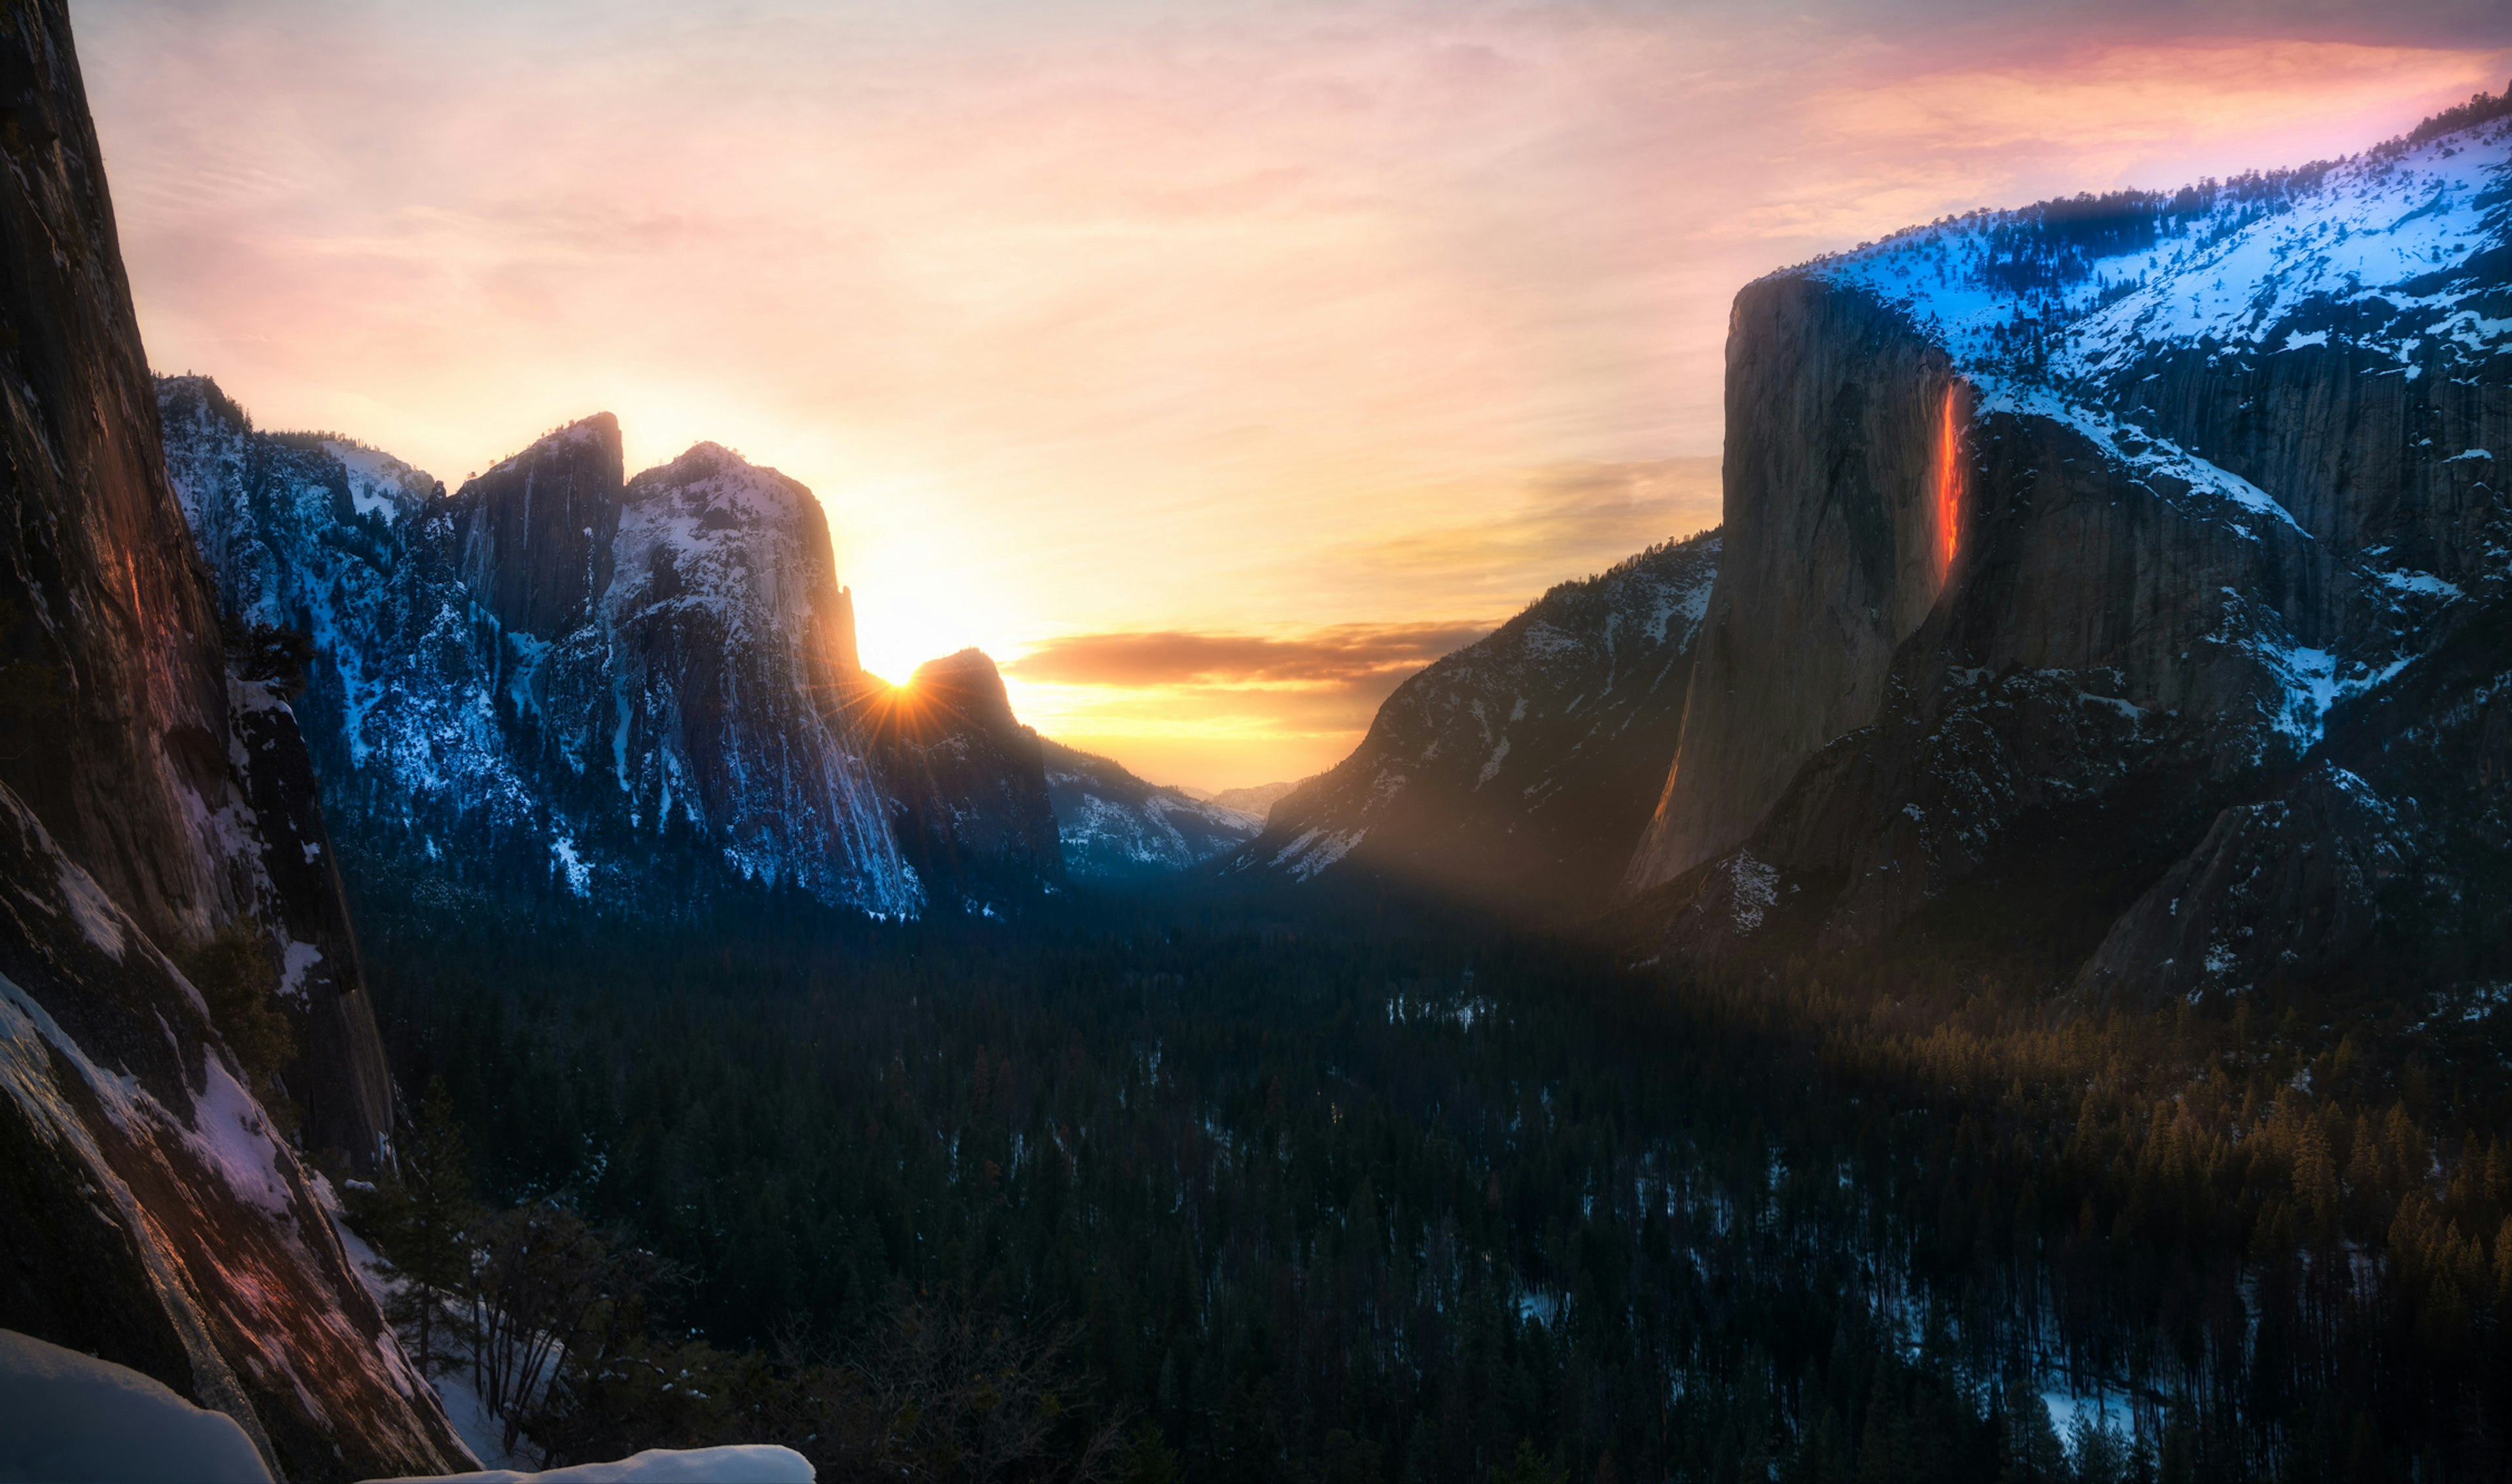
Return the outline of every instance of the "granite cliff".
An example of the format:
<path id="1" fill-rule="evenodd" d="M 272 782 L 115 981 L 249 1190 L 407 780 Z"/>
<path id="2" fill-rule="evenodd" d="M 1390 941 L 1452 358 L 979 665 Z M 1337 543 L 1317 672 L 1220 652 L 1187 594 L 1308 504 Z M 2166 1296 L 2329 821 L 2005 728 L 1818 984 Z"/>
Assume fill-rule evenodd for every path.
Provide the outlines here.
<path id="1" fill-rule="evenodd" d="M 606 413 L 562 427 L 452 492 L 387 456 L 336 438 L 262 433 L 206 378 L 160 381 L 170 472 L 227 611 L 237 622 L 304 634 L 312 654 L 301 711 L 335 823 L 368 876 L 424 880 L 432 891 L 520 907 L 561 896 L 631 916 L 672 915 L 726 892 L 774 888 L 887 916 L 1051 883 L 1061 876 L 1035 736 L 1014 720 L 990 661 L 972 652 L 931 664 L 898 692 L 859 667 L 850 594 L 838 583 L 826 516 L 804 486 L 710 443 L 625 479 L 618 425 Z"/>
<path id="2" fill-rule="evenodd" d="M 469 1459 L 345 1259 L 321 1183 L 283 1129 L 367 1168 L 390 1158 L 391 1092 L 288 685 L 249 644 L 230 644 L 165 476 L 155 408 L 63 4 L 37 0 L 0 16 L 0 140 L 11 165 L 0 184 L 0 873 L 9 884 L 0 932 L 0 1326 L 124 1364 L 236 1421 L 276 1473 L 299 1479 L 444 1470 Z M 248 1057 L 238 1026 L 262 1027 Z"/>
<path id="3" fill-rule="evenodd" d="M 1264 816 L 1210 800 L 1199 800 L 1177 788 L 1150 784 L 1114 761 L 1048 740 L 1043 743 L 1046 781 L 1068 874 L 1077 879 L 1116 881 L 1153 879 L 1181 873 L 1243 844 L 1261 831 Z"/>
<path id="4" fill-rule="evenodd" d="M 858 677 L 848 705 L 867 738 L 889 802 L 898 848 L 929 879 L 950 884 L 969 910 L 987 910 L 994 895 L 1054 883 L 1065 875 L 1056 818 L 1049 797 L 1041 740 L 1014 717 L 1001 677 L 990 657 L 972 647 L 921 665 L 905 684 L 893 687 L 868 677 Z"/>
<path id="5" fill-rule="evenodd" d="M 2150 1000 L 2328 970 L 2361 957 L 2386 921 L 2434 923 L 2433 901 L 2457 900 L 2447 956 L 2464 968 L 2501 957 L 2501 897 L 2473 889 L 2500 872 L 2501 737 L 2487 648 L 2512 567 L 2497 456 L 2512 446 L 2512 122 L 2491 101 L 2350 160 L 2156 194 L 2129 193 L 1952 219 L 1759 281 L 1738 295 L 1728 349 L 1725 558 L 1708 606 L 1677 755 L 1625 880 L 1668 952 L 1711 959 L 1803 944 L 1867 949 L 1908 933 L 2023 944 L 2090 994 Z"/>

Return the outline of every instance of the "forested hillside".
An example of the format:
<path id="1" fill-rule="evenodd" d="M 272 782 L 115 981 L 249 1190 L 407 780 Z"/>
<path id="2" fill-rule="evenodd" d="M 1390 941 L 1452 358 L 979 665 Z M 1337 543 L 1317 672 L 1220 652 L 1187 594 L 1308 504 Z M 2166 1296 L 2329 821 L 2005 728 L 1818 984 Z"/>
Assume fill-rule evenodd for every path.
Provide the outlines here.
<path id="1" fill-rule="evenodd" d="M 2512 1372 L 2512 1152 L 2496 1002 L 2282 1002 L 2053 1020 L 2043 996 L 1970 968 L 1864 962 L 1770 981 L 1677 979 L 1550 944 L 1359 901 L 1293 926 L 1224 909 L 1110 909 L 971 936 L 915 927 L 755 922 L 676 942 L 557 933 L 532 954 L 422 918 L 376 913 L 397 1056 L 412 1087 L 440 1077 L 477 1153 L 468 1173 L 498 1202 L 555 1198 L 680 1275 L 655 1289 L 640 1355 L 711 1378 L 709 1406 L 648 1412 L 636 1394 L 572 1372 L 545 1434 L 702 1442 L 754 1437 L 761 1416 L 839 1478 L 932 1462 L 877 1440 L 912 1405 L 925 1426 L 972 1394 L 949 1376 L 1001 1351 L 933 1343 L 936 1331 L 1022 1337 L 1028 1405 L 1059 1409 L 1016 1477 L 1062 1477 L 1113 1426 L 1104 1477 L 1216 1479 L 1905 1479 L 2491 1478 Z"/>

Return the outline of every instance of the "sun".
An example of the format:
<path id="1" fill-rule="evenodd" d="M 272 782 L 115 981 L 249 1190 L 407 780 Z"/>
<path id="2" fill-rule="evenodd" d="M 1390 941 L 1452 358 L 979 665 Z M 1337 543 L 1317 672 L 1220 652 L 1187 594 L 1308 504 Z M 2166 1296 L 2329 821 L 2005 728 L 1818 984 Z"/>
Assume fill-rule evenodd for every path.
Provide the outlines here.
<path id="1" fill-rule="evenodd" d="M 910 681 L 919 665 L 969 646 L 981 647 L 1000 663 L 1006 655 L 1005 639 L 1009 626 L 969 590 L 970 584 L 946 572 L 868 563 L 866 573 L 849 584 L 853 594 L 859 660 L 865 670 L 900 685 Z"/>

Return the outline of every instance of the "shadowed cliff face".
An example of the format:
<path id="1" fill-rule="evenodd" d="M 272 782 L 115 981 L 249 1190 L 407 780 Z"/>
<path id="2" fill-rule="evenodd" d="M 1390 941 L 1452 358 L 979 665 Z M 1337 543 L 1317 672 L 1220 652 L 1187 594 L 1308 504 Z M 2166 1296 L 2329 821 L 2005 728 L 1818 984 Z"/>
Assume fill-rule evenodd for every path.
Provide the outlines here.
<path id="1" fill-rule="evenodd" d="M 1273 805 L 1262 835 L 1233 859 L 1230 870 L 1300 882 L 1376 878 L 1450 892 L 1532 918 L 1591 914 L 1608 900 L 1673 750 L 1703 618 L 1722 563 L 1722 537 L 1714 531 L 1642 553 L 1599 576 L 1555 588 L 1489 637 L 1441 659 L 1405 683 L 1381 708 L 1360 747 L 1338 766 L 1298 786 Z M 1843 553 L 1855 553 L 1854 539 L 1835 528 Z"/>
<path id="2" fill-rule="evenodd" d="M 2496 453 L 2512 454 L 2512 369 L 2499 354 L 2512 314 L 2512 120 L 2337 166 L 2199 191 L 1948 222 L 1749 287 L 1731 330 L 1726 558 L 1704 636 L 1679 753 L 1627 882 L 1677 954 L 1708 957 L 1879 943 L 1905 928 L 2027 936 L 2094 992 L 2155 998 L 2324 970 L 2369 951 L 2384 919 L 2431 918 L 2400 893 L 2446 856 L 2462 882 L 2493 871 L 2414 802 L 2441 785 L 2440 754 L 2483 750 L 2479 676 L 2424 681 L 2505 591 L 2512 528 L 2496 488 Z M 1940 465 L 1948 388 L 1960 412 L 1952 480 Z M 1949 484 L 1958 520 L 1948 561 L 1937 510 Z M 2483 913 L 2454 920 L 2455 942 L 2486 937 Z"/>
<path id="3" fill-rule="evenodd" d="M 1945 356 L 1871 301 L 1801 280 L 1777 279 L 1748 287 L 1731 317 L 1725 463 L 1726 552 L 1699 639 L 1677 762 L 1628 870 L 1629 882 L 1643 887 L 1671 878 L 1731 845 L 1755 824 L 1805 761 L 1824 744 L 1875 719 L 1894 651 L 1923 621 L 1943 582 L 1935 480 L 1947 398 L 1963 398 Z"/>
<path id="4" fill-rule="evenodd" d="M 518 643 L 504 687 L 517 709 L 519 729 L 543 737 L 542 789 L 583 826 L 574 849 L 601 864 L 583 891 L 598 896 L 602 875 L 633 875 L 639 855 L 676 829 L 707 840 L 729 867 L 750 880 L 789 884 L 882 911 L 912 911 L 920 888 L 891 836 L 865 744 L 842 713 L 849 607 L 837 582 L 825 515 L 804 486 L 703 444 L 609 494 L 608 581 L 594 595 L 592 616 L 537 652 Z M 452 503 L 495 501 L 502 493 L 470 486 Z"/>
<path id="5" fill-rule="evenodd" d="M 8 294 L 6 378 L 0 378 L 0 438 L 6 439 L 5 493 L 16 519 L 0 531 L 0 565 L 6 571 L 7 736 L 0 743 L 0 777 L 33 806 L 65 850 L 154 934 L 177 945 L 199 941 L 251 906 L 253 893 L 237 852 L 220 840 L 215 818 L 227 803 L 226 697 L 216 617 L 164 483 L 152 403 L 95 139 L 59 6 L 13 7 L 0 24 L 0 140 L 11 156 L 11 180 L 0 196 L 0 278 Z"/>
<path id="6" fill-rule="evenodd" d="M 251 991 L 281 996 L 302 1033 L 303 1052 L 286 1074 L 314 1137 L 370 1163 L 385 1152 L 390 1096 L 294 716 L 268 685 L 229 670 L 208 586 L 165 477 L 153 405 L 62 5 L 35 2 L 0 13 L 0 141 L 12 166 L 0 184 L 0 1325 L 138 1368 L 194 1401 L 233 1415 L 276 1469 L 299 1479 L 439 1470 L 469 1461 L 340 1252 L 318 1181 L 310 1180 L 256 1100 L 273 1089 L 253 1086 L 174 958 L 221 934 L 267 947 L 280 977 Z"/>
<path id="7" fill-rule="evenodd" d="M 1113 761 L 1042 739 L 1045 779 L 1069 876 L 1107 880 L 1140 880 L 1174 875 L 1243 844 L 1262 829 L 1262 816 L 1187 795 L 1176 788 L 1152 785 Z"/>
<path id="8" fill-rule="evenodd" d="M 551 641 L 593 619 L 597 602 L 609 586 L 624 476 L 619 430 L 611 414 L 602 413 L 569 425 L 467 484 L 452 515 L 462 583 L 507 631 Z"/>

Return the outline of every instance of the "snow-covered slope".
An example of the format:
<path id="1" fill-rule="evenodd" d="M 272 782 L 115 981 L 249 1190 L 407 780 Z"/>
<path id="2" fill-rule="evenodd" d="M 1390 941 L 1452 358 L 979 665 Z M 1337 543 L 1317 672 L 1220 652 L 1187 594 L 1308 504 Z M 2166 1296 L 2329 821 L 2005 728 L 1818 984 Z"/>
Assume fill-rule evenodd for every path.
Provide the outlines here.
<path id="1" fill-rule="evenodd" d="M 222 1413 L 198 1408 L 156 1381 L 131 1369 L 14 1332 L 0 1329 L 0 1477 L 30 1480 L 110 1479 L 135 1484 L 270 1484 L 271 1474 L 242 1427 Z"/>
<path id="2" fill-rule="evenodd" d="M 1067 871 L 1076 878 L 1111 880 L 1140 879 L 1181 872 L 1243 843 L 1262 831 L 1263 816 L 1193 798 L 1179 789 L 1149 784 L 1112 760 L 1048 741 L 1044 745 L 1047 783 Z"/>
<path id="3" fill-rule="evenodd" d="M 564 427 L 448 496 L 425 475 L 338 440 L 260 435 L 204 377 L 160 381 L 168 468 L 226 607 L 248 623 L 306 632 L 315 651 L 301 712 L 338 826 L 366 852 L 468 889 L 513 900 L 559 892 L 629 911 L 669 911 L 735 881 L 789 887 L 882 914 L 915 913 L 926 892 L 892 834 L 890 796 L 846 707 L 856 683 L 850 598 L 836 582 L 825 517 L 804 487 L 710 444 L 623 482 L 616 425 L 607 414 Z"/>
<path id="4" fill-rule="evenodd" d="M 2341 162 L 2156 193 L 2084 197 L 1943 221 L 1754 283 L 1739 295 L 1729 357 L 1725 562 L 1676 762 L 1628 879 L 1639 890 L 1679 882 L 1676 946 L 1711 954 L 1786 940 L 1786 920 L 1839 945 L 1876 943 L 1980 873 L 2008 883 L 2062 836 L 2078 855 L 2075 886 L 2043 880 L 2036 902 L 2100 889 L 2065 912 L 2104 922 L 2203 837 L 2217 811 L 2309 789 L 2276 819 L 2375 819 L 2389 805 L 2300 771 L 2348 709 L 2370 707 L 2507 594 L 2512 537 L 2497 460 L 2512 450 L 2512 116 L 2491 98 L 2402 140 Z M 2252 982 L 2258 956 L 2215 954 L 2232 980 Z M 2225 826 L 2220 852 L 2265 836 Z M 2140 957 L 2114 945 L 2106 974 Z M 2231 881 L 2230 866 L 2183 874 Z"/>
<path id="5" fill-rule="evenodd" d="M 2242 595 L 2222 636 L 2277 674 L 2263 722 L 2299 745 L 2316 739 L 2330 704 L 2394 677 L 2443 608 L 2498 588 L 2512 568 L 2512 543 L 2496 510 L 2472 523 L 2465 494 L 2499 480 L 2486 390 L 2502 382 L 2512 331 L 2512 118 L 2339 162 L 2194 187 L 2173 194 L 2080 199 L 1926 227 L 1808 271 L 1866 293 L 1916 322 L 1967 381 L 1975 420 L 2006 413 L 2062 424 L 2125 478 L 2158 493 L 2180 517 L 2217 523 L 2244 539 L 2298 535 L 2335 550 L 2334 622 L 2315 623 L 2263 596 Z M 2329 385 L 2329 372 L 2442 389 L 2395 401 L 2402 413 L 2313 436 L 2314 397 L 2365 401 L 2361 389 Z M 2401 496 L 2458 508 L 2431 513 L 2403 510 Z M 2349 464 L 2405 488 L 2372 488 Z"/>
<path id="6" fill-rule="evenodd" d="M 1720 561 L 1721 539 L 1716 531 L 1651 549 L 1595 577 L 1556 587 L 1496 632 L 1424 669 L 1385 701 L 1359 748 L 1336 767 L 1298 786 L 1273 804 L 1262 835 L 1234 860 L 1232 869 L 1301 881 L 1365 872 L 1450 890 L 1535 914 L 1593 910 L 1606 901 L 1662 783 L 1682 716 L 1694 640 Z"/>

